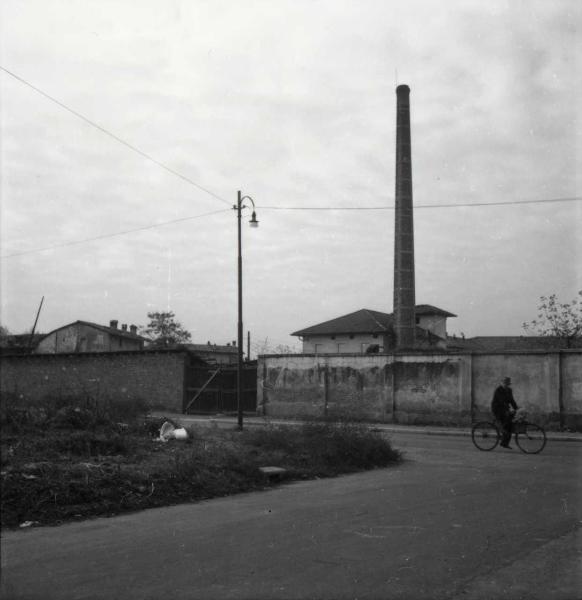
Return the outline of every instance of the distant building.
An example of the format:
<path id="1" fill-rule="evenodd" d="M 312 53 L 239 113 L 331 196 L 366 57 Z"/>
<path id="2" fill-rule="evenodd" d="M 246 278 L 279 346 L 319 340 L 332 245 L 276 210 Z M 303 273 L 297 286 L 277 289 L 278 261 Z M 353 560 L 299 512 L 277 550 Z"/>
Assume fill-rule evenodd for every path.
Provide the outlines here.
<path id="1" fill-rule="evenodd" d="M 117 320 L 110 321 L 110 325 L 106 326 L 79 320 L 54 330 L 44 336 L 38 343 L 34 351 L 36 353 L 47 354 L 102 352 L 136 351 L 143 350 L 146 339 L 137 334 L 137 327 L 133 325 L 123 325 L 119 329 Z"/>
<path id="2" fill-rule="evenodd" d="M 235 343 L 224 345 L 219 345 L 209 343 L 205 344 L 182 344 L 181 347 L 185 348 L 194 353 L 208 363 L 220 365 L 229 365 L 236 364 L 238 359 L 238 349 Z"/>
<path id="3" fill-rule="evenodd" d="M 477 336 L 469 338 L 452 336 L 447 338 L 447 346 L 449 350 L 458 351 L 494 352 L 513 351 L 517 351 L 524 352 L 536 350 L 560 350 L 569 348 L 582 348 L 582 337 L 575 338 L 571 340 L 569 346 L 567 341 L 563 338 L 555 336 Z"/>
<path id="4" fill-rule="evenodd" d="M 17 334 L 10 334 L 0 338 L 0 354 L 5 355 L 11 355 L 30 354 L 34 349 L 38 343 L 44 336 L 44 334 Z"/>
<path id="5" fill-rule="evenodd" d="M 362 309 L 357 311 L 295 332 L 291 334 L 300 338 L 303 344 L 303 354 L 391 352 L 395 349 L 394 315 L 368 309 Z M 416 328 L 415 333 L 415 346 L 420 349 L 445 349 L 447 344 L 446 322 L 447 318 L 457 316 L 449 312 L 430 305 L 423 304 L 415 307 Z"/>

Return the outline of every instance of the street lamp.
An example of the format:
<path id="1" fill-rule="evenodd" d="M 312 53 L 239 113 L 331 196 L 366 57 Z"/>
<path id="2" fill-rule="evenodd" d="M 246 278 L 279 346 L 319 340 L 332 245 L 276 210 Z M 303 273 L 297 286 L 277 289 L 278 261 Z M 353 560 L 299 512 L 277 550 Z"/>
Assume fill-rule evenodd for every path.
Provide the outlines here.
<path id="1" fill-rule="evenodd" d="M 238 192 L 237 204 L 232 208 L 237 211 L 238 239 L 238 341 L 237 345 L 238 357 L 237 380 L 237 404 L 238 426 L 239 430 L 243 430 L 243 321 L 242 317 L 243 313 L 242 302 L 242 261 L 241 222 L 242 210 L 249 207 L 242 203 L 246 200 L 251 202 L 253 211 L 249 225 L 254 228 L 257 228 L 259 223 L 256 217 L 255 205 L 253 199 L 249 196 L 242 196 L 241 191 Z"/>

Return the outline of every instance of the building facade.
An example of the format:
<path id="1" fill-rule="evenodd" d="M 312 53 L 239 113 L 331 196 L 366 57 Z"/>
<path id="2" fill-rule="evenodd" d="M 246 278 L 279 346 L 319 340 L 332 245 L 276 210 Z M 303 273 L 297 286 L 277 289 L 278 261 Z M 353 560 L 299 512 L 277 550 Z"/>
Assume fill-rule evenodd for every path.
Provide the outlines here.
<path id="1" fill-rule="evenodd" d="M 137 326 L 131 325 L 128 330 L 127 324 L 118 329 L 118 321 L 114 320 L 110 321 L 109 327 L 80 320 L 61 327 L 45 335 L 36 346 L 34 353 L 41 354 L 54 354 L 100 352 L 138 351 L 144 349 L 145 338 L 137 334 Z"/>
<path id="2" fill-rule="evenodd" d="M 361 310 L 297 331 L 291 334 L 300 338 L 303 346 L 302 350 L 303 354 L 381 353 L 394 351 L 395 346 L 394 315 L 368 309 Z M 430 305 L 417 305 L 415 309 L 415 347 L 425 349 L 445 349 L 447 341 L 446 324 L 447 318 L 457 316 L 449 312 Z"/>

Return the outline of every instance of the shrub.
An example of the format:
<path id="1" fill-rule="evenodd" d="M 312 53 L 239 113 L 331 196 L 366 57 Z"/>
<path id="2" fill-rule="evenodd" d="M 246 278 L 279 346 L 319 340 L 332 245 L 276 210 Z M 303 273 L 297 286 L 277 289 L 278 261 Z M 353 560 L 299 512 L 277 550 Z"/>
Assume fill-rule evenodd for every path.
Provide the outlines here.
<path id="1" fill-rule="evenodd" d="M 401 459 L 400 453 L 393 449 L 389 441 L 378 432 L 371 431 L 364 425 L 344 422 L 336 423 L 325 421 L 305 422 L 300 427 L 280 426 L 248 431 L 244 442 L 257 448 L 257 459 L 264 461 L 273 459 L 285 462 L 279 465 L 294 470 L 300 468 L 313 475 L 331 475 L 361 469 L 367 469 L 386 466 Z"/>
<path id="2" fill-rule="evenodd" d="M 122 399 L 104 398 L 96 399 L 90 396 L 72 396 L 60 395 L 56 396 L 48 395 L 40 401 L 36 402 L 20 397 L 15 394 L 2 395 L 0 403 L 0 425 L 4 428 L 21 433 L 26 430 L 37 428 L 76 429 L 117 428 L 119 423 L 135 425 L 137 421 L 148 413 L 149 408 L 146 402 L 140 399 Z"/>

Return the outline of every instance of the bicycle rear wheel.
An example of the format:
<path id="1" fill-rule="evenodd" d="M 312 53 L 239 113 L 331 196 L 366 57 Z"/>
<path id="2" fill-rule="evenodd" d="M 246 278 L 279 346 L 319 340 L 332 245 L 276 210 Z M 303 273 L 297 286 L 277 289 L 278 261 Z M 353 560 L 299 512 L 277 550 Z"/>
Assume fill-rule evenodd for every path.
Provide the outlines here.
<path id="1" fill-rule="evenodd" d="M 524 427 L 515 435 L 516 442 L 519 448 L 526 453 L 536 454 L 542 451 L 546 444 L 546 435 L 544 429 L 536 424 L 526 423 Z"/>
<path id="2" fill-rule="evenodd" d="M 500 435 L 498 430 L 494 423 L 490 422 L 478 422 L 473 426 L 471 434 L 472 440 L 475 446 L 482 451 L 492 451 L 498 444 L 500 439 Z"/>

